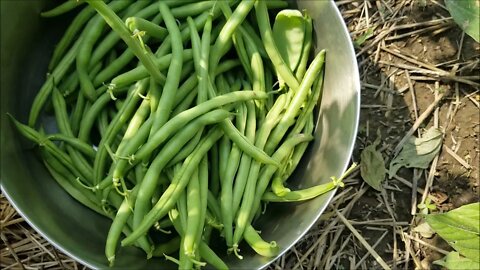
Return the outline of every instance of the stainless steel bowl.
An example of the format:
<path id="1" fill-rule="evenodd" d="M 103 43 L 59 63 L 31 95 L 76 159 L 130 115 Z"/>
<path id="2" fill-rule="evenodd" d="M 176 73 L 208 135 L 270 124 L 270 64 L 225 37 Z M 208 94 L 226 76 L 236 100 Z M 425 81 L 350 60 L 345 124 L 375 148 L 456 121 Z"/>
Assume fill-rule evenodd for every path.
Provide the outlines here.
<path id="1" fill-rule="evenodd" d="M 6 116 L 7 111 L 26 123 L 30 104 L 45 78 L 48 61 L 54 47 L 66 25 L 67 19 L 41 19 L 38 14 L 50 4 L 48 0 L 1 1 L 1 184 L 3 192 L 28 223 L 59 249 L 80 262 L 92 268 L 108 268 L 104 253 L 104 243 L 110 223 L 106 218 L 100 216 L 79 204 L 58 186 L 35 156 L 33 151 L 26 149 L 26 143 L 14 129 Z M 290 181 L 297 189 L 329 181 L 329 177 L 344 172 L 351 156 L 358 124 L 360 91 L 357 63 L 348 31 L 334 2 L 327 0 L 312 1 L 298 1 L 294 4 L 300 9 L 306 9 L 313 19 L 316 36 L 316 50 L 327 49 L 327 54 L 324 93 L 314 141 L 307 152 L 302 162 Z M 255 225 L 265 239 L 277 241 L 283 253 L 302 237 L 318 218 L 335 193 L 331 192 L 325 195 L 301 204 L 280 204 L 269 206 L 269 210 Z M 164 259 L 145 260 L 144 254 L 134 248 L 123 248 L 117 257 L 116 268 L 138 269 L 170 268 Z M 274 259 L 261 257 L 245 247 L 242 251 L 245 259 L 241 260 L 221 254 L 232 269 L 259 269 L 269 264 Z"/>

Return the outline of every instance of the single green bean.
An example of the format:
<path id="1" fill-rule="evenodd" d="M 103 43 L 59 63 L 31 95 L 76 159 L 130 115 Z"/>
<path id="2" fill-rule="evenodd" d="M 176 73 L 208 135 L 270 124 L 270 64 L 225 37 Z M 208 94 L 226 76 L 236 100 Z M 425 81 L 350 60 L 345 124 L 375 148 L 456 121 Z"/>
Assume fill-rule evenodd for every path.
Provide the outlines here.
<path id="1" fill-rule="evenodd" d="M 107 110 L 103 110 L 98 116 L 97 122 L 97 126 L 98 132 L 99 132 L 101 137 L 104 137 L 106 134 L 109 124 L 109 119 L 108 115 Z"/>
<path id="2" fill-rule="evenodd" d="M 89 136 L 94 123 L 100 114 L 101 112 L 112 99 L 109 93 L 105 93 L 96 100 L 85 114 L 85 116 L 81 119 L 79 131 L 78 136 L 79 139 L 85 142 L 89 142 Z"/>
<path id="3" fill-rule="evenodd" d="M 305 29 L 304 42 L 302 50 L 301 58 L 296 70 L 295 71 L 295 75 L 298 81 L 302 80 L 307 68 L 307 65 L 312 47 L 312 38 L 313 40 L 312 31 L 313 33 L 312 18 L 307 14 L 304 15 L 305 25 Z"/>
<path id="4" fill-rule="evenodd" d="M 82 92 L 78 90 L 78 96 L 72 112 L 70 117 L 70 121 L 72 129 L 72 132 L 76 135 L 78 134 L 81 120 L 86 110 L 85 110 L 88 102 L 86 100 Z"/>
<path id="5" fill-rule="evenodd" d="M 50 94 L 54 86 L 54 81 L 60 81 L 68 70 L 70 66 L 74 61 L 81 41 L 81 36 L 71 48 L 65 56 L 55 68 L 49 76 L 48 80 L 46 81 L 37 94 L 31 106 L 29 115 L 28 124 L 30 127 L 34 127 L 42 109 Z"/>
<path id="6" fill-rule="evenodd" d="M 80 89 L 88 100 L 92 102 L 96 101 L 97 94 L 94 86 L 88 74 L 89 63 L 91 58 L 92 52 L 94 45 L 101 35 L 105 26 L 105 22 L 102 17 L 97 15 L 88 23 L 85 29 L 81 44 L 76 59 L 76 72 L 79 78 L 80 84 Z"/>
<path id="7" fill-rule="evenodd" d="M 162 15 L 171 38 L 172 46 L 172 58 L 169 64 L 167 77 L 157 109 L 155 113 L 155 118 L 151 130 L 150 137 L 168 121 L 172 108 L 173 102 L 175 98 L 175 94 L 180 82 L 180 75 L 182 70 L 183 58 L 183 48 L 181 35 L 177 24 L 167 4 L 160 2 L 159 7 L 160 12 Z"/>
<path id="8" fill-rule="evenodd" d="M 177 107 L 191 92 L 192 91 L 199 91 L 196 87 L 198 83 L 197 75 L 196 74 L 192 74 L 191 76 L 186 79 L 176 92 L 175 99 L 173 106 L 173 107 Z"/>
<path id="9" fill-rule="evenodd" d="M 341 187 L 343 186 L 343 182 L 332 181 L 327 183 L 315 186 L 301 190 L 291 191 L 287 193 L 282 196 L 279 196 L 272 192 L 266 192 L 262 197 L 262 201 L 273 202 L 299 202 L 312 199 L 328 192 L 334 189 L 339 186 Z"/>
<path id="10" fill-rule="evenodd" d="M 163 243 L 156 245 L 152 253 L 153 257 L 163 257 L 165 253 L 166 254 L 171 254 L 176 251 L 179 250 L 180 246 L 181 238 L 177 236 L 173 238 L 164 243 Z"/>
<path id="11" fill-rule="evenodd" d="M 201 224 L 201 218 L 200 213 L 202 208 L 200 194 L 200 185 L 199 181 L 198 170 L 193 173 L 191 181 L 187 184 L 186 191 L 188 199 L 187 204 L 187 224 L 185 229 L 184 242 L 184 251 L 187 256 L 191 258 L 195 258 L 198 245 L 197 236 L 199 232 L 199 228 Z"/>
<path id="12" fill-rule="evenodd" d="M 65 58 L 69 53 L 64 56 L 65 50 L 66 52 L 72 42 L 76 40 L 74 38 L 78 32 L 82 30 L 82 28 L 87 21 L 95 14 L 95 10 L 91 7 L 87 6 L 80 12 L 78 14 L 70 24 L 65 33 L 61 39 L 58 43 L 55 48 L 51 59 L 49 63 L 48 70 L 52 70 L 57 69 L 57 64 L 60 65 L 59 63 L 63 61 L 61 57 Z M 76 46 L 81 41 L 77 40 L 72 47 L 72 48 Z M 68 2 L 73 2 L 72 0 Z"/>
<path id="13" fill-rule="evenodd" d="M 197 87 L 188 94 L 174 109 L 171 113 L 171 117 L 174 117 L 180 113 L 192 107 L 192 104 L 193 106 L 195 102 L 194 102 L 198 94 L 198 87 Z"/>
<path id="14" fill-rule="evenodd" d="M 91 145 L 85 143 L 77 138 L 67 135 L 59 133 L 55 134 L 50 134 L 46 137 L 50 140 L 55 141 L 61 141 L 67 143 L 90 158 L 94 158 L 96 154 L 95 150 L 93 149 Z"/>
<path id="15" fill-rule="evenodd" d="M 255 251 L 256 252 L 262 256 L 267 257 L 273 257 L 277 256 L 279 252 L 279 248 L 276 242 L 275 241 L 267 242 L 262 239 L 257 231 L 250 225 L 248 225 L 245 230 L 244 237 L 246 241 Z"/>
<path id="16" fill-rule="evenodd" d="M 47 11 L 41 12 L 40 15 L 41 17 L 45 17 L 45 18 L 58 16 L 67 13 L 84 4 L 84 2 L 80 1 L 67 1 Z"/>

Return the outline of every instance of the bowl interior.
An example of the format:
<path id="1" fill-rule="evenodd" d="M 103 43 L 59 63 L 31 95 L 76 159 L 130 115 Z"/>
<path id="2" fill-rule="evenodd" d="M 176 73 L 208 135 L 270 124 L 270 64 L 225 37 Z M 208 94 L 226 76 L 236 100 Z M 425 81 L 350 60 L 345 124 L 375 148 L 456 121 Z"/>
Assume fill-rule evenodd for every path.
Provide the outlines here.
<path id="1" fill-rule="evenodd" d="M 1 180 L 2 190 L 22 216 L 39 232 L 53 244 L 72 257 L 92 268 L 107 268 L 104 252 L 104 244 L 110 221 L 79 204 L 58 186 L 31 149 L 33 145 L 22 139 L 12 126 L 6 114 L 10 113 L 22 122 L 26 122 L 30 105 L 45 79 L 49 58 L 69 19 L 67 15 L 53 19 L 41 19 L 38 13 L 55 3 L 47 0 L 1 1 L 1 100 Z M 338 176 L 345 170 L 351 155 L 357 128 L 359 112 L 359 78 L 355 56 L 346 27 L 333 1 L 297 1 L 295 5 L 301 10 L 305 8 L 313 19 L 316 38 L 316 51 L 327 49 L 326 66 L 323 98 L 315 133 L 315 140 L 310 146 L 301 163 L 289 181 L 293 188 L 303 188 L 329 181 L 330 176 Z M 261 230 L 263 239 L 277 241 L 283 253 L 291 247 L 313 224 L 324 210 L 335 192 L 331 192 L 312 200 L 299 204 L 269 204 L 267 213 L 255 223 L 255 228 Z M 134 248 L 122 248 L 117 257 L 116 268 L 152 269 L 160 266 L 169 267 L 164 259 L 145 260 L 143 253 Z M 265 266 L 274 259 L 261 257 L 248 248 L 242 248 L 244 259 L 240 261 L 223 253 L 220 254 L 232 269 L 257 269 Z"/>

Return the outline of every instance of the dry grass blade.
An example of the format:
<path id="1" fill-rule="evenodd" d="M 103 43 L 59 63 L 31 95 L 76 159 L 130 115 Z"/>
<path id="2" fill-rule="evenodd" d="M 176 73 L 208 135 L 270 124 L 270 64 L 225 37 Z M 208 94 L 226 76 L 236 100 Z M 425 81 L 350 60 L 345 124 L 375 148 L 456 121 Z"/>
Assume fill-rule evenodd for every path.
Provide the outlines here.
<path id="1" fill-rule="evenodd" d="M 350 223 L 345 217 L 344 215 L 337 210 L 336 213 L 341 220 L 354 235 L 362 244 L 375 259 L 382 267 L 382 268 L 386 270 L 390 270 L 391 268 L 372 247 L 363 237 Z"/>

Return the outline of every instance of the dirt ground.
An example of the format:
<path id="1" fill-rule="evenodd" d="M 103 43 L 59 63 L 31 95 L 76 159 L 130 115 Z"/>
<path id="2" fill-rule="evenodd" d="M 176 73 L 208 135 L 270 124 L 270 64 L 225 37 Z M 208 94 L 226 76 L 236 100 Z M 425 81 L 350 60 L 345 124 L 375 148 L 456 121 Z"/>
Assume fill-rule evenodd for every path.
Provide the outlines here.
<path id="1" fill-rule="evenodd" d="M 269 269 L 382 269 L 381 261 L 394 269 L 441 269 L 433 261 L 441 258 L 450 250 L 448 245 L 437 236 L 426 238 L 412 230 L 422 222 L 417 205 L 430 198 L 437 212 L 443 212 L 479 200 L 480 75 L 480 45 L 463 33 L 450 17 L 441 0 L 336 0 L 353 38 L 358 44 L 356 49 L 362 85 L 361 102 L 361 117 L 357 142 L 352 161 L 360 162 L 360 152 L 377 138 L 377 129 L 381 135 L 380 149 L 388 167 L 397 146 L 410 130 L 416 137 L 432 126 L 439 127 L 444 133 L 442 149 L 428 169 L 401 169 L 393 178 L 383 180 L 383 191 L 379 192 L 365 184 L 357 171 L 346 182 L 346 187 L 339 191 L 327 210 L 317 223 L 298 244 L 271 265 Z M 2 196 L 1 205 L 2 243 L 0 247 L 0 260 L 2 268 L 47 269 L 77 269 L 83 267 L 58 252 L 27 225 Z M 352 231 L 359 231 L 363 240 L 379 255 L 378 259 Z M 7 232 L 14 235 L 7 238 Z"/>

